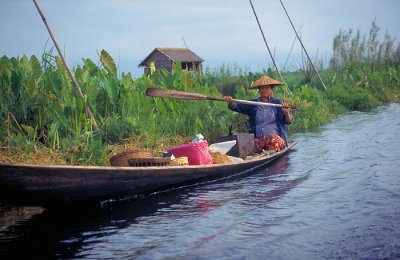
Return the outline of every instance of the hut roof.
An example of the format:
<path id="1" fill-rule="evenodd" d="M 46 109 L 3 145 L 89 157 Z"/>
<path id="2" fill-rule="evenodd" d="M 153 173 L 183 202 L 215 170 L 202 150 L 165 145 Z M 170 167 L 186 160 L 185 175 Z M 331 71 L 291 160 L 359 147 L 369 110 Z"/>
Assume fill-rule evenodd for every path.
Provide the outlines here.
<path id="1" fill-rule="evenodd" d="M 147 63 L 151 57 L 155 52 L 160 52 L 171 60 L 173 61 L 184 62 L 201 62 L 205 61 L 192 51 L 186 48 L 156 48 L 139 64 L 139 68 L 141 66 L 146 66 Z"/>

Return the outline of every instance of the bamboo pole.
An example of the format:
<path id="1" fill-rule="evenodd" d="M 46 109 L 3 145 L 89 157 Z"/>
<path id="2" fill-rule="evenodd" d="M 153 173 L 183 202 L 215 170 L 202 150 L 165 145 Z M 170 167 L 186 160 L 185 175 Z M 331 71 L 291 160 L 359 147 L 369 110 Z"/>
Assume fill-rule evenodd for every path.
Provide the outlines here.
<path id="1" fill-rule="evenodd" d="M 287 16 L 294 31 L 296 35 L 296 36 L 300 43 L 313 69 L 316 73 L 323 86 L 326 91 L 327 89 L 327 88 L 319 73 L 315 67 L 308 54 L 304 46 L 302 41 L 299 36 L 296 30 L 288 13 L 282 1 L 283 0 L 280 0 L 280 2 Z"/>
<path id="2" fill-rule="evenodd" d="M 34 3 L 46 27 L 58 52 L 59 56 L 60 56 L 65 67 L 72 81 L 75 91 L 76 95 L 77 95 L 83 98 L 84 97 L 80 87 L 74 76 L 71 71 L 57 42 L 53 33 L 49 26 L 45 17 L 36 0 L 33 0 Z M 90 109 L 85 102 L 85 108 L 86 112 L 93 122 L 95 126 L 96 127 L 97 127 L 97 123 Z"/>
<path id="3" fill-rule="evenodd" d="M 284 82 L 283 78 L 275 62 L 275 60 L 273 56 L 266 40 L 266 38 L 262 29 L 257 15 L 252 2 L 253 1 L 249 0 L 251 6 L 256 19 L 258 25 L 262 35 L 263 39 L 268 51 L 271 58 L 276 71 L 277 72 L 279 76 L 281 81 Z"/>

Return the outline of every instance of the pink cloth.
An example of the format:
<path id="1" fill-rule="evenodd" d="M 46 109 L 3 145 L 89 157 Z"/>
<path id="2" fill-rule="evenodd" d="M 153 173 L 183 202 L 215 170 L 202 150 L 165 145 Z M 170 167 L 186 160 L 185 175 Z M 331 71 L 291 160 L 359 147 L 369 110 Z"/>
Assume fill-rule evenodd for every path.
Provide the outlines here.
<path id="1" fill-rule="evenodd" d="M 188 157 L 189 166 L 190 165 L 201 165 L 212 164 L 213 162 L 212 158 L 208 151 L 208 142 L 206 141 L 201 141 L 199 142 L 186 144 L 169 148 L 168 147 L 167 152 L 173 154 L 175 158 L 182 157 Z"/>

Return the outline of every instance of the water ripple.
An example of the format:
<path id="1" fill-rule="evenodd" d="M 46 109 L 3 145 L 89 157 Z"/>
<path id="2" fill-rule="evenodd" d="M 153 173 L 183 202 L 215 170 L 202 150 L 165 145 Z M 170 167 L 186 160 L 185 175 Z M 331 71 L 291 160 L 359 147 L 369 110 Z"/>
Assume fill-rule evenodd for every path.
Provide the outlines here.
<path id="1" fill-rule="evenodd" d="M 341 117 L 316 131 L 292 136 L 298 141 L 297 150 L 254 175 L 228 181 L 139 197 L 123 203 L 106 205 L 99 209 L 88 209 L 73 214 L 69 212 L 46 212 L 36 218 L 0 229 L 0 249 L 8 249 L 11 256 L 17 252 L 9 248 L 27 249 L 34 247 L 39 257 L 46 258 L 136 259 L 266 259 L 306 259 L 345 258 L 400 259 L 400 176 L 398 172 L 400 165 L 400 117 L 400 104 L 392 104 L 368 113 L 355 112 Z M 7 237 L 3 232 L 12 228 L 16 237 Z M 19 233 L 15 227 L 22 227 Z"/>

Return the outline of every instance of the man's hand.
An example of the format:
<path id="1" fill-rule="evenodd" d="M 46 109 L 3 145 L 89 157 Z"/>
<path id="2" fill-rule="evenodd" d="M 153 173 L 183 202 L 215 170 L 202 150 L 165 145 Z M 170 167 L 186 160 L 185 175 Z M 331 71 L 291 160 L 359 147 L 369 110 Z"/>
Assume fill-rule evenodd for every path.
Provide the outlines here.
<path id="1" fill-rule="evenodd" d="M 290 103 L 283 102 L 282 104 L 282 108 L 281 108 L 283 113 L 285 114 L 289 113 L 290 107 L 291 106 Z"/>
<path id="2" fill-rule="evenodd" d="M 228 103 L 228 104 L 231 108 L 235 103 L 232 99 L 232 97 L 230 96 L 224 96 L 224 98 Z"/>
<path id="3" fill-rule="evenodd" d="M 282 108 L 281 109 L 284 115 L 285 122 L 288 124 L 289 124 L 293 122 L 293 118 L 289 112 L 290 108 L 290 103 L 283 102 L 282 104 Z"/>

